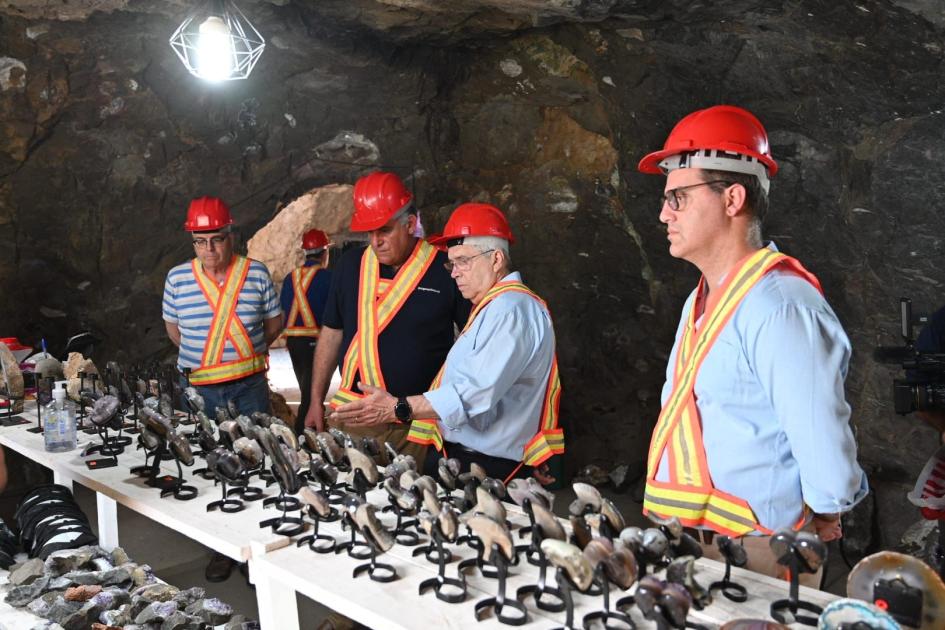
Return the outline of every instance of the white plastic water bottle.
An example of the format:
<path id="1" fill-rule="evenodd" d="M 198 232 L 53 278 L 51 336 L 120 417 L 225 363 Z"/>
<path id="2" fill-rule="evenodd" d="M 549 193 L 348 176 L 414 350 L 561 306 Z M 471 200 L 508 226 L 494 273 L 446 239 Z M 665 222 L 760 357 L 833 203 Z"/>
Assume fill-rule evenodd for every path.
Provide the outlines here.
<path id="1" fill-rule="evenodd" d="M 44 428 L 45 450 L 51 452 L 63 452 L 75 449 L 77 445 L 76 416 L 75 405 L 66 398 L 66 387 L 64 383 L 61 388 L 53 389 L 53 399 L 46 407 L 44 411 Z"/>

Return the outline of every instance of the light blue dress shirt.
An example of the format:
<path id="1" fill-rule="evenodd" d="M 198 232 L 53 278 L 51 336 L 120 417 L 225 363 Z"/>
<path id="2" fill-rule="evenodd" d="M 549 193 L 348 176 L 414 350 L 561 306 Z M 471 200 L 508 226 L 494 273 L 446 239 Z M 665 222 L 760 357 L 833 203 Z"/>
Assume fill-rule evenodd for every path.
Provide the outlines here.
<path id="1" fill-rule="evenodd" d="M 748 502 L 760 524 L 772 530 L 795 525 L 805 503 L 816 513 L 847 512 L 869 492 L 866 477 L 856 460 L 856 444 L 849 424 L 850 410 L 843 393 L 851 347 L 841 324 L 821 294 L 809 282 L 787 271 L 775 270 L 765 275 L 748 293 L 705 357 L 694 386 L 702 423 L 703 441 L 713 486 Z M 671 392 L 678 345 L 696 295 L 692 292 L 684 306 L 662 393 L 664 404 Z M 667 448 L 660 461 L 656 480 L 669 481 Z"/>
<path id="2" fill-rule="evenodd" d="M 521 461 L 525 444 L 539 431 L 541 412 L 554 354 L 555 338 L 549 313 L 536 299 L 522 293 L 508 292 L 492 300 L 478 315 L 469 329 L 456 340 L 446 359 L 444 375 L 439 388 L 423 394 L 439 417 L 439 427 L 445 440 L 458 443 L 487 455 Z M 521 274 L 514 272 L 500 280 L 521 282 Z"/>

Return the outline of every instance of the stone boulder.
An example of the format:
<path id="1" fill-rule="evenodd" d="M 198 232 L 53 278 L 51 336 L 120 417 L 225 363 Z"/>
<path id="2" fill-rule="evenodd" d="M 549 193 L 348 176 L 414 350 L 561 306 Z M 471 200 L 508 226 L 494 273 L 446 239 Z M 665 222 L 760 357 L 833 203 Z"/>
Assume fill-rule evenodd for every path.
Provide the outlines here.
<path id="1" fill-rule="evenodd" d="M 310 229 L 322 229 L 338 244 L 345 238 L 353 209 L 352 185 L 329 185 L 308 191 L 281 209 L 275 217 L 248 241 L 248 256 L 266 264 L 278 289 L 285 276 L 304 261 L 304 253 L 301 247 L 301 236 Z"/>

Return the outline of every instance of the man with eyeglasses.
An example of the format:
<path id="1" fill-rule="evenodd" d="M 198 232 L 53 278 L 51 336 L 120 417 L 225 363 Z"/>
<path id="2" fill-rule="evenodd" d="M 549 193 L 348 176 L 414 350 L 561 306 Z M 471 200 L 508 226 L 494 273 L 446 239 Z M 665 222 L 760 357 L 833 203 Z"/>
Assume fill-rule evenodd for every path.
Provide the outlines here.
<path id="1" fill-rule="evenodd" d="M 546 459 L 564 451 L 564 435 L 557 422 L 561 388 L 558 374 L 553 326 L 546 304 L 522 282 L 521 274 L 510 270 L 509 244 L 514 240 L 504 213 L 492 205 L 470 202 L 457 207 L 436 243 L 447 244 L 449 261 L 445 264 L 461 293 L 475 306 L 433 384 L 421 394 L 399 398 L 379 387 L 361 386 L 367 397 L 340 407 L 335 414 L 349 426 L 380 426 L 390 423 L 409 423 L 411 441 L 434 446 L 443 456 L 458 458 L 465 471 L 472 462 L 481 465 L 491 477 L 507 481 L 532 474 L 545 485 L 555 480 L 548 475 Z M 439 456 L 431 449 L 424 468 L 428 474 L 435 474 Z"/>
<path id="2" fill-rule="evenodd" d="M 856 445 L 849 425 L 850 409 L 843 394 L 851 348 L 844 330 L 825 299 L 819 281 L 796 260 L 761 242 L 761 223 L 768 205 L 769 181 L 778 168 L 770 153 L 766 130 L 750 112 L 734 106 L 715 106 L 685 116 L 670 133 L 663 149 L 643 157 L 638 168 L 644 173 L 666 175 L 659 218 L 666 226 L 670 254 L 696 265 L 703 277 L 684 305 L 662 392 L 662 408 L 650 444 L 643 511 L 663 517 L 677 517 L 702 544 L 707 557 L 720 558 L 713 539 L 718 533 L 743 538 L 752 570 L 775 576 L 785 575 L 767 544 L 771 532 L 785 528 L 809 528 L 826 541 L 841 538 L 840 517 L 868 493 L 866 477 L 856 461 Z M 818 587 L 819 576 L 801 575 L 802 583 Z"/>
<path id="3" fill-rule="evenodd" d="M 268 346 L 279 336 L 282 329 L 281 307 L 268 270 L 261 262 L 234 254 L 233 220 L 223 200 L 212 197 L 202 197 L 190 202 L 184 229 L 191 234 L 196 258 L 171 269 L 166 278 L 163 301 L 163 316 L 168 336 L 179 349 L 177 368 L 190 370 L 189 381 L 205 400 L 207 415 L 214 418 L 217 408 L 225 408 L 228 402 L 233 402 L 241 414 L 250 415 L 255 411 L 269 412 L 269 388 L 266 378 Z M 226 580 L 230 573 L 233 561 L 217 553 L 205 572 L 207 580 L 213 582 Z"/>
<path id="4" fill-rule="evenodd" d="M 396 174 L 376 171 L 357 180 L 353 191 L 354 211 L 349 230 L 369 234 L 369 246 L 352 248 L 343 254 L 334 270 L 313 365 L 311 401 L 304 426 L 325 430 L 324 402 L 336 364 L 342 373 L 340 387 L 328 404 L 333 408 L 363 397 L 362 383 L 383 388 L 402 398 L 427 390 L 454 341 L 454 327 L 464 324 L 470 308 L 443 266 L 447 256 L 420 237 L 419 219 L 412 195 Z M 374 437 L 382 444 L 389 441 L 398 451 L 411 454 L 422 463 L 426 448 L 407 441 L 408 425 L 344 427 L 353 435 Z"/>

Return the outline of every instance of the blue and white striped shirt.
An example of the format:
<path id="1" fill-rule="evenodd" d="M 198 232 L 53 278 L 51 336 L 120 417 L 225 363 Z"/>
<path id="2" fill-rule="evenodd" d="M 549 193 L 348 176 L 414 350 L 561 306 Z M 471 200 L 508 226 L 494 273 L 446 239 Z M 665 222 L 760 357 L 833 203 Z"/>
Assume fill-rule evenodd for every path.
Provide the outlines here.
<path id="1" fill-rule="evenodd" d="M 178 368 L 199 368 L 214 312 L 196 281 L 190 260 L 171 269 L 166 278 L 163 300 L 163 319 L 180 327 L 181 341 L 178 358 Z M 263 263 L 251 259 L 246 280 L 240 292 L 236 308 L 237 315 L 246 329 L 256 352 L 260 354 L 267 352 L 263 321 L 282 315 L 281 307 L 269 271 Z M 227 340 L 221 361 L 232 361 L 240 358 L 235 348 Z"/>

